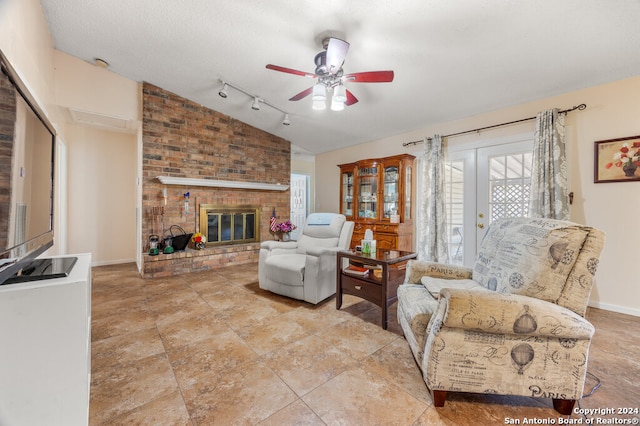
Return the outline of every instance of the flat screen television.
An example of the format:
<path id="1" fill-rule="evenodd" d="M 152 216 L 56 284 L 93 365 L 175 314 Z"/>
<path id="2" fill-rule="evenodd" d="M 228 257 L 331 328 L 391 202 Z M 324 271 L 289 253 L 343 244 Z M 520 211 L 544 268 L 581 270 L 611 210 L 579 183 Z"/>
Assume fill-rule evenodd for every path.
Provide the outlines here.
<path id="1" fill-rule="evenodd" d="M 54 231 L 53 227 L 54 167 L 56 134 L 53 127 L 1 50 L 0 52 L 1 69 L 0 78 L 0 285 L 11 281 L 14 277 L 24 275 L 23 271 L 34 272 L 33 263 L 35 259 L 53 245 Z"/>

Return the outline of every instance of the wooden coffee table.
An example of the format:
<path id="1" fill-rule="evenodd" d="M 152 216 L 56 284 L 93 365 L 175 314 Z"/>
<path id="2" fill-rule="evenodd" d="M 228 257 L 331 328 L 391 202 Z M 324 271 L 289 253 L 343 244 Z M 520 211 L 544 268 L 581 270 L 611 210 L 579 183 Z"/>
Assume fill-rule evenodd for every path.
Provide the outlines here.
<path id="1" fill-rule="evenodd" d="M 405 266 L 407 261 L 417 257 L 417 253 L 412 252 L 379 249 L 373 254 L 363 254 L 359 252 L 348 250 L 337 252 L 337 275 L 336 308 L 341 309 L 343 294 L 355 295 L 382 307 L 382 329 L 388 329 L 388 307 L 397 300 L 397 288 L 404 281 L 405 273 Z M 375 267 L 381 267 L 381 273 L 375 274 L 371 271 L 365 276 L 358 276 L 347 273 L 343 268 L 343 261 L 346 257 L 353 264 Z"/>

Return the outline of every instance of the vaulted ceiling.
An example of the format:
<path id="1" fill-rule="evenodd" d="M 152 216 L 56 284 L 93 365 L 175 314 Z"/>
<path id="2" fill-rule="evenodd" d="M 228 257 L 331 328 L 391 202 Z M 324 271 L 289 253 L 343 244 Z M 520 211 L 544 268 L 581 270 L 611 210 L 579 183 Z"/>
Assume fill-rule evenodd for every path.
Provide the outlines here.
<path id="1" fill-rule="evenodd" d="M 321 153 L 433 125 L 640 74 L 640 0 L 402 0 L 330 0 L 318 1 L 268 0 L 135 0 L 41 0 L 56 48 L 91 63 L 98 57 L 108 62 L 110 70 L 135 81 L 146 81 L 291 141 L 301 151 Z M 351 43 L 343 68 L 346 73 L 392 69 L 396 75 L 392 83 L 345 83 L 359 101 L 341 111 L 312 110 L 310 96 L 294 103 L 287 99 L 313 85 L 314 79 L 268 70 L 264 65 L 273 64 L 311 73 L 315 71 L 314 56 L 322 50 L 322 39 L 328 35 L 340 37 Z M 251 110 L 252 98 L 231 88 L 226 100 L 218 95 L 223 80 L 265 101 L 259 111 Z M 289 113 L 291 125 L 282 126 L 283 112 Z"/>

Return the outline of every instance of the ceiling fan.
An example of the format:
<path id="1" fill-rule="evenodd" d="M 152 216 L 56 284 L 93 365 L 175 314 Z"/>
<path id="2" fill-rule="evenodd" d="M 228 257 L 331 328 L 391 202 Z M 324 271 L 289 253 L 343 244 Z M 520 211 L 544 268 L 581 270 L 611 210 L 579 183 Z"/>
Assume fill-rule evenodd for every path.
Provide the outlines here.
<path id="1" fill-rule="evenodd" d="M 394 72 L 390 70 L 382 71 L 374 71 L 344 74 L 342 67 L 350 45 L 348 42 L 334 37 L 328 37 L 323 40 L 323 46 L 324 50 L 316 55 L 314 61 L 316 65 L 315 74 L 271 64 L 266 65 L 266 69 L 312 78 L 317 78 L 318 82 L 313 86 L 291 97 L 289 101 L 298 101 L 312 94 L 313 98 L 313 109 L 325 109 L 327 93 L 333 92 L 331 110 L 340 110 L 347 106 L 355 104 L 358 100 L 350 91 L 345 88 L 344 83 L 348 82 L 367 83 L 392 82 L 394 77 Z"/>

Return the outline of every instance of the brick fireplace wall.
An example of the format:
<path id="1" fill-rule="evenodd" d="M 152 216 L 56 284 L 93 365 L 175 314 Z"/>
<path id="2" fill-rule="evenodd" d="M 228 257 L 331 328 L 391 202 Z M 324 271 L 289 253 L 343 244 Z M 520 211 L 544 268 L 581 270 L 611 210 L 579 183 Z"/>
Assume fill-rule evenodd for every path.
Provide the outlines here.
<path id="1" fill-rule="evenodd" d="M 199 204 L 242 205 L 260 206 L 260 240 L 272 239 L 269 229 L 269 220 L 275 207 L 279 221 L 289 217 L 290 191 L 274 191 L 188 186 L 164 185 L 156 178 L 161 176 L 238 181 L 290 185 L 290 142 L 145 82 L 143 88 L 143 99 L 142 236 L 143 246 L 147 251 L 149 235 L 160 234 L 172 225 L 178 225 L 188 233 L 199 231 Z M 166 276 L 201 270 L 213 269 L 231 264 L 258 262 L 259 243 L 253 243 L 194 250 L 191 245 L 183 252 L 155 256 L 143 255 L 143 274 L 145 278 Z M 154 220 L 153 207 L 164 209 L 163 221 Z M 190 192 L 188 212 L 185 207 L 183 194 Z M 163 192 L 166 188 L 166 202 Z"/>

